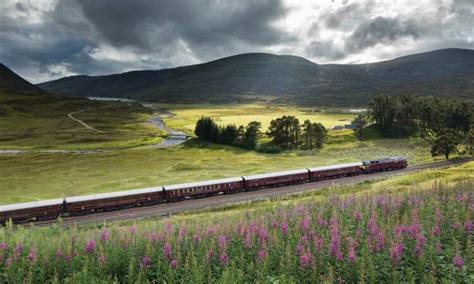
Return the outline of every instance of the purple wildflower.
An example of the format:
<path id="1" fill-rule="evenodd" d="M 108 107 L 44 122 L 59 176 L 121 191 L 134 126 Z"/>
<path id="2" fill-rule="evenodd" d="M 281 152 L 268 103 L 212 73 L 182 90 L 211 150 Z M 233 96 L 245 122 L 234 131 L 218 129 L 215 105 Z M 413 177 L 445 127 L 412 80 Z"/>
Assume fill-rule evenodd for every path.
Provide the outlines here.
<path id="1" fill-rule="evenodd" d="M 281 225 L 281 231 L 284 236 L 286 236 L 288 233 L 288 224 L 287 222 L 283 222 Z"/>
<path id="2" fill-rule="evenodd" d="M 6 250 L 8 247 L 9 246 L 5 243 L 0 243 L 0 250 Z"/>
<path id="3" fill-rule="evenodd" d="M 145 256 L 142 257 L 142 266 L 144 269 L 148 269 L 150 267 L 151 263 L 151 259 L 150 257 L 145 255 Z"/>
<path id="4" fill-rule="evenodd" d="M 218 238 L 217 242 L 218 244 L 219 249 L 221 252 L 224 251 L 226 245 L 227 237 L 223 235 L 220 235 Z"/>
<path id="5" fill-rule="evenodd" d="M 456 268 L 461 269 L 464 265 L 464 260 L 459 256 L 455 256 L 453 259 L 453 263 Z"/>
<path id="6" fill-rule="evenodd" d="M 471 220 L 466 220 L 464 224 L 464 228 L 466 233 L 471 234 L 473 229 L 473 224 Z"/>
<path id="7" fill-rule="evenodd" d="M 349 263 L 354 263 L 356 259 L 356 243 L 351 236 L 350 238 L 349 236 L 348 241 L 348 257 Z"/>
<path id="8" fill-rule="evenodd" d="M 154 232 L 149 234 L 149 239 L 151 243 L 155 244 L 158 240 L 158 234 Z"/>
<path id="9" fill-rule="evenodd" d="M 436 242 L 435 249 L 436 253 L 439 254 L 442 252 L 442 245 L 439 241 L 437 244 Z"/>
<path id="10" fill-rule="evenodd" d="M 169 243 L 165 243 L 163 246 L 163 252 L 166 257 L 170 257 L 172 252 L 172 247 Z"/>
<path id="11" fill-rule="evenodd" d="M 23 246 L 21 244 L 17 244 L 14 250 L 15 256 L 18 257 L 20 256 L 23 250 Z"/>
<path id="12" fill-rule="evenodd" d="M 31 249 L 28 255 L 28 261 L 31 263 L 35 263 L 37 258 L 37 252 L 35 248 L 31 248 Z"/>
<path id="13" fill-rule="evenodd" d="M 221 254 L 219 260 L 220 258 L 220 262 L 223 266 L 227 266 L 228 262 L 228 255 L 224 253 L 225 254 Z"/>
<path id="14" fill-rule="evenodd" d="M 394 264 L 398 264 L 402 256 L 403 250 L 404 248 L 403 243 L 397 243 L 393 245 L 390 250 L 390 255 L 391 259 Z"/>
<path id="15" fill-rule="evenodd" d="M 202 238 L 201 237 L 199 234 L 195 234 L 193 237 L 193 242 L 197 244 L 200 243 Z"/>
<path id="16" fill-rule="evenodd" d="M 130 234 L 135 234 L 137 230 L 137 227 L 134 225 L 130 227 L 129 226 L 128 230 Z"/>
<path id="17" fill-rule="evenodd" d="M 210 261 L 214 258 L 214 254 L 215 255 L 213 250 L 211 249 L 212 250 L 208 250 L 207 254 L 207 258 L 209 262 Z"/>
<path id="18" fill-rule="evenodd" d="M 260 244 L 265 244 L 268 240 L 269 239 L 267 230 L 266 230 L 263 228 L 261 228 L 258 233 L 259 240 Z"/>
<path id="19" fill-rule="evenodd" d="M 262 249 L 258 251 L 257 256 L 257 260 L 259 261 L 263 261 L 267 258 L 268 254 L 266 250 L 264 249 Z"/>
<path id="20" fill-rule="evenodd" d="M 13 262 L 13 258 L 12 257 L 8 257 L 10 258 L 7 258 L 6 262 L 6 266 L 7 268 L 12 266 Z"/>
<path id="21" fill-rule="evenodd" d="M 309 217 L 305 215 L 301 221 L 300 226 L 300 227 L 303 231 L 307 231 L 309 228 L 310 223 L 310 219 Z"/>
<path id="22" fill-rule="evenodd" d="M 418 233 L 416 237 L 414 251 L 415 256 L 419 258 L 420 257 L 423 255 L 424 251 L 424 247 L 426 243 L 426 238 L 422 233 Z"/>
<path id="23" fill-rule="evenodd" d="M 89 254 L 93 252 L 94 251 L 96 247 L 96 243 L 95 240 L 88 240 L 84 248 L 84 252 L 85 254 Z"/>
<path id="24" fill-rule="evenodd" d="M 174 259 L 170 261 L 170 266 L 172 269 L 176 269 L 177 267 L 177 261 L 178 260 Z"/>
<path id="25" fill-rule="evenodd" d="M 324 241 L 323 238 L 319 237 L 315 237 L 314 240 L 313 240 L 318 253 L 321 253 L 323 248 Z"/>
<path id="26" fill-rule="evenodd" d="M 102 231 L 101 236 L 101 241 L 104 243 L 108 241 L 109 239 L 109 231 L 106 229 Z"/>
<path id="27" fill-rule="evenodd" d="M 106 262 L 106 256 L 102 254 L 98 257 L 98 261 L 100 266 L 104 266 Z"/>
<path id="28" fill-rule="evenodd" d="M 357 222 L 358 222 L 362 219 L 362 215 L 359 211 L 355 211 L 353 215 L 354 220 Z"/>
<path id="29" fill-rule="evenodd" d="M 312 258 L 312 256 L 309 252 L 300 256 L 299 260 L 300 266 L 301 268 L 305 268 L 305 267 L 309 266 Z"/>
<path id="30" fill-rule="evenodd" d="M 439 236 L 440 234 L 440 228 L 438 224 L 435 224 L 433 228 L 432 229 L 432 235 L 435 236 Z"/>

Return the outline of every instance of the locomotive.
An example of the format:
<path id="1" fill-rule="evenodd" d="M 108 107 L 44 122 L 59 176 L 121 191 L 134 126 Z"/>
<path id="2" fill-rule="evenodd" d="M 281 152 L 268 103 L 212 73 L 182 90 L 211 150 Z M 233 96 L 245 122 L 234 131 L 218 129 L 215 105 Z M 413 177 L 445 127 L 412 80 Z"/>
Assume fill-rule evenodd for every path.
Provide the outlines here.
<path id="1" fill-rule="evenodd" d="M 175 202 L 192 198 L 200 198 L 218 194 L 236 193 L 244 191 L 258 190 L 269 187 L 278 187 L 358 175 L 384 171 L 402 169 L 407 167 L 407 159 L 399 157 L 387 158 L 350 163 L 269 173 L 197 182 L 145 188 L 140 189 L 90 195 L 69 197 L 65 198 L 6 205 L 0 206 L 0 224 L 5 224 L 9 219 L 16 223 L 32 221 L 38 221 L 55 219 L 59 217 L 75 216 L 134 207 L 147 206 L 168 202 Z"/>

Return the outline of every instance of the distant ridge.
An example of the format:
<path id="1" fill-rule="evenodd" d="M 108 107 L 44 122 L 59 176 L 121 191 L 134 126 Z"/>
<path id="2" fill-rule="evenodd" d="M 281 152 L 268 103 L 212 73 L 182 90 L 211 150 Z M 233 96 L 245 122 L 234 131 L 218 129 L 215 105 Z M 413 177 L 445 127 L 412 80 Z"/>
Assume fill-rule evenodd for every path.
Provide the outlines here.
<path id="1" fill-rule="evenodd" d="M 63 95 L 76 96 L 127 97 L 143 100 L 172 103 L 222 103 L 251 102 L 263 100 L 271 100 L 276 102 L 311 105 L 322 105 L 345 106 L 364 105 L 371 99 L 380 94 L 414 94 L 464 98 L 470 100 L 474 99 L 474 50 L 449 48 L 405 56 L 390 60 L 376 63 L 347 65 L 341 64 L 333 64 L 319 65 L 301 57 L 260 53 L 252 53 L 236 55 L 201 64 L 153 71 L 136 71 L 104 76 L 73 76 L 37 85 L 46 90 Z"/>
<path id="2" fill-rule="evenodd" d="M 44 92 L 42 89 L 30 83 L 18 75 L 6 66 L 0 62 L 0 90 L 4 91 L 15 92 Z"/>

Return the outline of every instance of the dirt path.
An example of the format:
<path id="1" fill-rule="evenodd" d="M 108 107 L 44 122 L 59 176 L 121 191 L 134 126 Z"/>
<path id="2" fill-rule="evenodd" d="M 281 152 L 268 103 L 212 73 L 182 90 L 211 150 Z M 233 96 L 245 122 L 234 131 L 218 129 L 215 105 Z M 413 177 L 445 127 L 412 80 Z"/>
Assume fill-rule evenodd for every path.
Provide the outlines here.
<path id="1" fill-rule="evenodd" d="M 68 114 L 68 117 L 73 120 L 77 122 L 83 126 L 87 129 L 96 132 L 100 133 L 104 133 L 106 132 L 97 129 L 89 125 L 83 121 L 73 116 L 75 114 L 81 113 L 87 111 L 95 109 L 93 108 L 87 108 L 89 109 L 85 109 L 78 111 L 72 112 Z M 109 107 L 107 106 L 106 106 L 102 108 Z"/>

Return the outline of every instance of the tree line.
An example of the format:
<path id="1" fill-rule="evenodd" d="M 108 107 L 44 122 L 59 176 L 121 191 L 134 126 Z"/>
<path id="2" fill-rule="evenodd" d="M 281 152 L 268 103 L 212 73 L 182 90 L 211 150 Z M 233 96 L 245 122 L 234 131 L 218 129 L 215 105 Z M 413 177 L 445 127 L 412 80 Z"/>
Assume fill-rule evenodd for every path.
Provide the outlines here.
<path id="1" fill-rule="evenodd" d="M 271 121 L 268 130 L 264 133 L 260 132 L 261 127 L 261 123 L 257 121 L 252 121 L 246 126 L 237 126 L 233 124 L 223 126 L 219 126 L 211 117 L 201 117 L 196 123 L 194 134 L 200 139 L 211 142 L 235 146 L 246 149 L 253 150 L 257 148 L 257 141 L 265 135 L 272 139 L 269 143 L 264 145 L 260 145 L 259 151 L 272 153 L 289 150 L 304 149 L 310 150 L 323 147 L 327 140 L 327 129 L 320 123 L 314 123 L 306 119 L 302 125 L 296 117 L 286 115 Z"/>
<path id="2" fill-rule="evenodd" d="M 431 151 L 434 156 L 442 154 L 448 159 L 450 154 L 456 151 L 457 147 L 462 144 L 467 145 L 472 155 L 474 139 L 474 109 L 473 104 L 465 101 L 427 96 L 411 96 L 407 95 L 395 96 L 389 96 L 386 95 L 377 97 L 369 103 L 367 115 L 367 120 L 376 126 L 384 136 L 393 137 L 421 136 L 431 142 Z"/>

